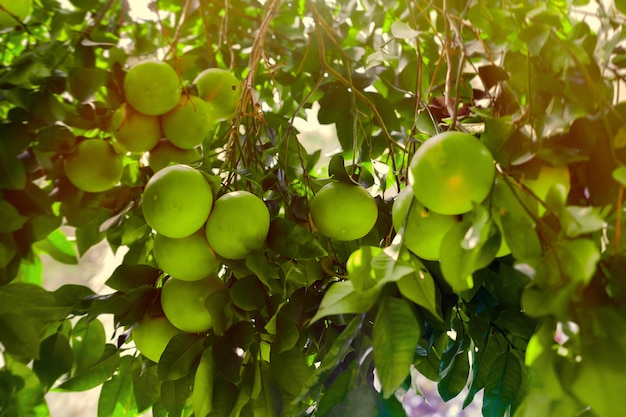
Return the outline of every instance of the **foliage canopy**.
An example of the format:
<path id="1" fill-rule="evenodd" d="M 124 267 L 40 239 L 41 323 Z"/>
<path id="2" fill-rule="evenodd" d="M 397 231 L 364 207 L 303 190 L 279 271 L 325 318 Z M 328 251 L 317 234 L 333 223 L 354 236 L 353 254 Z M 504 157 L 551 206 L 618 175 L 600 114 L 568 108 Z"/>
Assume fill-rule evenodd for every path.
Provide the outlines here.
<path id="1" fill-rule="evenodd" d="M 626 244 L 623 232 L 623 189 L 626 184 L 626 106 L 619 100 L 626 67 L 624 0 L 586 12 L 577 11 L 586 0 L 410 0 L 403 2 L 376 0 L 154 1 L 150 19 L 133 17 L 127 0 L 36 0 L 28 17 L 15 16 L 0 34 L 0 196 L 0 416 L 45 416 L 48 412 L 44 397 L 47 391 L 83 391 L 101 385 L 99 417 L 138 415 L 151 409 L 155 416 L 403 416 L 402 395 L 415 386 L 417 373 L 437 382 L 440 396 L 449 401 L 467 388 L 466 405 L 482 390 L 485 417 L 611 416 L 622 407 L 626 375 Z M 153 258 L 154 231 L 147 225 L 142 209 L 143 190 L 157 169 L 144 154 L 124 153 L 116 143 L 110 121 L 125 100 L 125 77 L 132 65 L 152 58 L 174 67 L 184 96 L 198 96 L 197 75 L 209 68 L 225 69 L 216 78 L 237 80 L 225 102 L 209 101 L 216 121 L 198 149 L 181 160 L 203 174 L 215 197 L 240 189 L 263 200 L 270 214 L 269 232 L 261 248 L 238 260 L 220 259 L 219 276 L 225 287 L 211 292 L 204 302 L 213 326 L 207 333 L 175 333 L 157 363 L 142 356 L 133 345 L 131 331 L 146 316 L 161 316 L 160 293 L 167 276 Z M 439 260 L 420 259 L 403 244 L 407 225 L 392 227 L 393 198 L 409 184 L 409 163 L 422 142 L 446 130 L 466 132 L 484 144 L 493 157 L 497 173 L 487 197 L 454 220 L 438 245 Z M 359 240 L 331 240 L 318 233 L 309 217 L 309 205 L 314 195 L 332 180 L 360 185 L 375 197 L 378 215 L 374 228 Z M 126 250 L 122 263 L 107 281 L 111 294 L 97 294 L 81 284 L 46 291 L 42 255 L 70 265 L 104 239 L 114 251 Z M 86 139 L 111 142 L 123 162 L 123 172 L 113 189 L 86 193 L 69 180 L 64 163 Z M 297 119 L 311 117 L 314 103 L 319 103 L 318 122 L 336 127 L 337 138 L 324 138 L 295 127 Z M 107 340 L 101 316 L 113 314 L 115 342 Z M 537 192 L 543 169 L 555 173 Z M 8 3 L 0 0 L 4 23 Z M 226 101 L 236 106 L 224 116 Z"/>

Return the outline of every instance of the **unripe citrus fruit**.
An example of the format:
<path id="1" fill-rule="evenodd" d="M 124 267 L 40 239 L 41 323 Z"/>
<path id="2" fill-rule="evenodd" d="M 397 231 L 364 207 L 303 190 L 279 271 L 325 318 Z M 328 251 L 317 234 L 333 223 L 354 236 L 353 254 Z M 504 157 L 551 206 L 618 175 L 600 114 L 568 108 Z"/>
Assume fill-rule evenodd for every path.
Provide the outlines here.
<path id="1" fill-rule="evenodd" d="M 548 194 L 551 188 L 556 185 L 564 187 L 565 197 L 569 192 L 571 187 L 570 180 L 570 173 L 567 166 L 554 166 L 537 158 L 531 160 L 513 168 L 512 171 L 515 175 L 519 175 L 523 184 L 534 193 L 539 200 L 546 202 Z M 538 213 L 541 217 L 545 212 L 545 208 L 542 204 L 538 204 Z"/>
<path id="2" fill-rule="evenodd" d="M 131 106 L 138 111 L 147 115 L 161 115 L 173 109 L 179 102 L 181 95 L 181 84 L 178 76 L 175 70 L 168 64 L 164 62 L 155 60 L 147 60 L 138 63 L 131 67 L 124 78 L 123 88 L 126 99 Z"/>
<path id="3" fill-rule="evenodd" d="M 374 199 L 367 190 L 360 186 L 341 182 L 332 182 L 323 186 L 312 199 L 310 209 L 313 222 L 320 233 L 332 239 L 347 241 L 361 238 L 369 233 L 376 223 L 378 216 L 378 209 Z"/>
<path id="4" fill-rule="evenodd" d="M 198 161 L 202 158 L 200 152 L 197 148 L 189 149 L 182 149 L 175 146 L 168 140 L 166 138 L 162 138 L 156 146 L 147 153 L 147 164 L 152 168 L 153 172 L 157 172 L 172 163 L 183 164 L 190 164 Z"/>
<path id="5" fill-rule="evenodd" d="M 396 197 L 393 203 L 392 210 L 392 222 L 395 230 L 399 233 L 404 225 L 403 241 L 407 248 L 422 259 L 431 260 L 439 260 L 441 244 L 445 235 L 459 220 L 457 216 L 440 214 L 428 211 L 421 203 L 414 198 L 412 187 L 409 185 L 402 190 Z"/>
<path id="6" fill-rule="evenodd" d="M 216 120 L 225 120 L 231 117 L 237 106 L 241 93 L 241 83 L 234 75 L 225 70 L 217 68 L 210 68 L 203 71 L 195 78 L 194 83 L 198 90 L 199 96 L 211 106 L 213 115 Z"/>
<path id="7" fill-rule="evenodd" d="M 186 332 L 203 332 L 209 330 L 212 326 L 212 317 L 204 304 L 209 294 L 224 287 L 223 283 L 215 274 L 201 280 L 193 281 L 185 281 L 173 278 L 168 279 L 163 285 L 161 293 L 161 305 L 164 312 L 170 322 L 177 328 Z"/>
<path id="8" fill-rule="evenodd" d="M 223 195 L 215 201 L 214 207 L 206 224 L 206 236 L 209 243 L 217 254 L 227 259 L 243 259 L 250 253 L 260 249 L 264 244 L 269 231 L 270 219 L 269 211 L 263 201 L 255 195 L 246 191 L 234 191 Z"/>
<path id="9" fill-rule="evenodd" d="M 23 22 L 31 13 L 32 9 L 32 0 L 0 0 L 0 5 Z M 0 30 L 11 28 L 13 28 L 19 24 L 10 14 L 0 8 Z"/>
<path id="10" fill-rule="evenodd" d="M 201 144 L 209 133 L 215 122 L 209 104 L 198 97 L 192 96 L 183 96 L 179 105 L 162 116 L 162 126 L 164 135 L 168 138 L 173 145 L 183 149 L 190 149 Z"/>
<path id="11" fill-rule="evenodd" d="M 147 316 L 132 330 L 131 334 L 137 348 L 145 357 L 155 362 L 159 362 L 161 356 L 170 341 L 174 336 L 184 332 L 172 325 L 166 317 L 162 316 Z"/>
<path id="12" fill-rule="evenodd" d="M 202 230 L 199 231 L 187 237 L 174 239 L 157 233 L 154 239 L 153 248 L 153 252 L 155 260 L 161 269 L 172 277 L 187 281 L 193 281 L 203 279 L 215 272 L 220 264 L 220 262 L 212 248 L 210 247 Z"/>
<path id="13" fill-rule="evenodd" d="M 495 175 L 495 167 L 492 156 L 487 148 L 474 136 L 460 132 L 449 131 L 434 136 L 426 140 L 416 152 L 411 161 L 409 169 L 409 181 L 413 188 L 415 198 L 430 210 L 442 214 L 452 215 L 461 214 L 472 210 L 474 203 L 480 204 L 489 194 Z"/>
<path id="14" fill-rule="evenodd" d="M 105 191 L 112 188 L 120 181 L 123 171 L 123 166 L 122 155 L 116 153 L 114 149 L 108 142 L 98 139 L 86 139 L 79 143 L 75 151 L 65 157 L 64 162 L 64 167 L 67 178 L 78 188 L 84 191 L 91 192 L 98 192 Z"/>
<path id="15" fill-rule="evenodd" d="M 155 173 L 148 182 L 144 191 L 142 209 L 145 219 L 149 226 L 164 236 L 172 238 L 181 238 L 189 236 L 199 230 L 207 220 L 213 204 L 213 195 L 210 185 L 201 172 L 187 165 L 171 165 Z"/>
<path id="16" fill-rule="evenodd" d="M 120 143 L 125 150 L 132 153 L 140 153 L 149 151 L 157 145 L 162 136 L 161 124 L 158 117 L 146 115 L 135 110 L 130 106 L 125 103 L 117 109 L 113 115 L 111 122 L 111 131 L 117 142 Z"/>

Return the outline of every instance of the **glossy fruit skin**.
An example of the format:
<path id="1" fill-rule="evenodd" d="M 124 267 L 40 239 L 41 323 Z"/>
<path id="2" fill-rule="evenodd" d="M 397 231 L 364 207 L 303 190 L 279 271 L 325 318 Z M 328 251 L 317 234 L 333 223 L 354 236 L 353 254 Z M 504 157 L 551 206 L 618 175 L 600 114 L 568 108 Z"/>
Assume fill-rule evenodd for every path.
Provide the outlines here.
<path id="1" fill-rule="evenodd" d="M 180 104 L 162 116 L 162 127 L 164 135 L 174 145 L 182 149 L 191 149 L 201 144 L 207 136 L 215 123 L 209 104 L 198 97 L 192 96 L 183 96 L 180 101 Z"/>
<path id="2" fill-rule="evenodd" d="M 157 145 L 162 136 L 161 124 L 158 117 L 146 115 L 135 110 L 124 102 L 121 107 L 116 110 L 111 120 L 111 125 L 110 129 L 117 142 L 127 151 L 133 153 L 140 153 L 149 151 Z"/>
<path id="3" fill-rule="evenodd" d="M 213 116 L 217 121 L 229 119 L 237 107 L 241 94 L 241 82 L 232 74 L 226 70 L 218 68 L 209 68 L 197 75 L 193 82 L 196 86 L 200 97 L 210 104 Z"/>
<path id="4" fill-rule="evenodd" d="M 158 144 L 147 153 L 147 163 L 152 169 L 154 173 L 173 163 L 176 164 L 191 164 L 200 160 L 202 156 L 200 152 L 197 148 L 189 149 L 182 149 L 175 146 L 168 140 L 162 137 Z"/>
<path id="5" fill-rule="evenodd" d="M 419 257 L 423 259 L 435 261 L 440 259 L 440 249 L 443 239 L 446 234 L 459 220 L 457 216 L 449 215 L 444 215 L 428 211 L 421 203 L 414 198 L 412 187 L 408 184 L 395 198 L 392 208 L 392 222 L 396 232 L 400 232 L 404 226 L 403 242 L 406 247 Z"/>
<path id="6" fill-rule="evenodd" d="M 161 291 L 161 305 L 164 312 L 169 321 L 176 327 L 182 331 L 192 333 L 208 331 L 212 326 L 212 319 L 210 314 L 205 305 L 205 301 L 209 294 L 224 287 L 223 283 L 215 274 L 201 280 L 193 281 L 185 281 L 172 278 L 168 279 L 164 284 Z"/>
<path id="7" fill-rule="evenodd" d="M 172 325 L 166 317 L 162 315 L 160 316 L 147 316 L 131 331 L 132 337 L 138 350 L 147 358 L 154 362 L 159 362 L 161 356 L 170 340 L 176 335 L 184 332 Z"/>
<path id="8" fill-rule="evenodd" d="M 128 103 L 136 110 L 147 115 L 157 116 L 166 113 L 175 107 L 179 103 L 182 87 L 178 76 L 175 70 L 168 64 L 164 62 L 156 60 L 146 60 L 136 64 L 129 69 L 124 79 L 123 87 L 125 96 Z"/>
<path id="9" fill-rule="evenodd" d="M 22 22 L 32 13 L 32 0 L 0 0 L 0 5 L 2 6 L 18 18 Z M 15 19 L 3 10 L 0 9 L 0 31 L 6 29 L 13 28 L 19 24 Z"/>
<path id="10" fill-rule="evenodd" d="M 265 243 L 269 231 L 270 221 L 269 211 L 263 201 L 255 195 L 246 191 L 234 191 L 223 195 L 216 200 L 213 210 L 206 224 L 206 236 L 209 243 L 216 253 L 224 258 L 235 260 L 244 258 L 249 254 L 261 248 Z"/>
<path id="11" fill-rule="evenodd" d="M 312 221 L 320 233 L 329 238 L 342 241 L 348 241 L 362 238 L 370 232 L 376 223 L 378 216 L 378 210 L 376 202 L 366 189 L 360 186 L 343 182 L 330 182 L 322 187 L 311 201 L 310 209 Z"/>
<path id="12" fill-rule="evenodd" d="M 80 189 L 87 192 L 100 192 L 108 190 L 114 187 L 121 179 L 123 172 L 123 162 L 122 155 L 118 154 L 108 142 L 98 139 L 86 139 L 79 143 L 75 151 L 68 155 L 64 159 L 64 167 L 66 175 L 70 182 Z"/>
<path id="13" fill-rule="evenodd" d="M 153 253 L 155 260 L 160 268 L 169 275 L 175 278 L 186 281 L 196 281 L 207 277 L 216 271 L 220 264 L 220 262 L 212 248 L 210 247 L 203 231 L 200 230 L 195 233 L 187 237 L 175 239 L 167 237 L 157 233 L 154 238 L 153 247 Z"/>
<path id="14" fill-rule="evenodd" d="M 442 214 L 453 215 L 463 214 L 472 210 L 474 203 L 480 204 L 488 195 L 491 189 L 495 175 L 495 167 L 492 155 L 486 147 L 474 136 L 460 132 L 449 131 L 434 136 L 426 140 L 418 149 L 410 162 L 409 171 L 409 182 L 412 186 L 416 198 L 431 211 Z"/>
<path id="15" fill-rule="evenodd" d="M 213 195 L 210 185 L 201 172 L 187 165 L 178 164 L 166 167 L 154 174 L 148 182 L 144 190 L 142 208 L 144 217 L 149 226 L 162 235 L 172 238 L 183 238 L 191 235 L 197 231 L 203 226 L 209 215 L 213 204 Z"/>

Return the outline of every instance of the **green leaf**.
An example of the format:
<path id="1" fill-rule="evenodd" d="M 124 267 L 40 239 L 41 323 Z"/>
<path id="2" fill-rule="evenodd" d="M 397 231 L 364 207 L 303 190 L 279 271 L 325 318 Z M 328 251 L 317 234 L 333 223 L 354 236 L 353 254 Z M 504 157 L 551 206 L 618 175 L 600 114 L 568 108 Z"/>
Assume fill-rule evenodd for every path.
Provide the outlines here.
<path id="1" fill-rule="evenodd" d="M 12 374 L 15 385 L 8 399 L 3 392 L 0 398 L 2 407 L 0 410 L 7 412 L 6 416 L 27 417 L 48 417 L 50 413 L 44 397 L 44 391 L 34 371 L 25 364 L 13 359 L 9 356 L 5 355 L 6 364 L 5 365 L 6 369 Z M 5 410 L 3 403 L 8 400 L 12 404 Z M 0 369 L 0 383 L 2 383 L 1 375 L 3 371 Z M 4 388 L 3 383 L 0 387 Z"/>
<path id="2" fill-rule="evenodd" d="M 66 235 L 62 231 L 61 229 L 56 229 L 43 240 L 39 241 L 34 244 L 35 248 L 48 254 L 58 261 L 62 263 L 73 265 L 77 264 L 78 260 L 76 254 L 73 244 L 68 240 Z"/>
<path id="3" fill-rule="evenodd" d="M 291 315 L 281 310 L 276 314 L 276 338 L 272 345 L 272 352 L 280 353 L 292 349 L 296 344 L 300 336 L 299 330 Z"/>
<path id="4" fill-rule="evenodd" d="M 17 244 L 14 238 L 12 233 L 5 233 L 0 235 L 0 268 L 6 268 L 17 253 L 18 249 Z"/>
<path id="5" fill-rule="evenodd" d="M 299 394 L 315 370 L 308 366 L 306 354 L 296 347 L 290 350 L 278 353 L 273 351 L 271 353 L 271 361 L 272 373 L 277 383 L 283 392 L 295 397 Z"/>
<path id="6" fill-rule="evenodd" d="M 91 319 L 87 317 L 83 317 L 77 322 L 72 331 L 72 347 L 74 360 L 77 371 L 87 369 L 98 361 L 102 356 L 104 352 L 106 343 L 106 336 L 104 327 L 99 319 Z"/>
<path id="7" fill-rule="evenodd" d="M 187 404 L 188 400 L 192 394 L 192 380 L 188 377 L 184 377 L 179 379 L 163 381 L 161 387 L 161 402 L 167 411 L 170 417 L 181 416 Z"/>
<path id="8" fill-rule="evenodd" d="M 88 368 L 76 372 L 68 379 L 58 386 L 54 391 L 86 391 L 96 387 L 102 384 L 112 376 L 118 368 L 120 363 L 120 357 L 119 352 L 114 345 L 107 344 L 104 352 L 97 362 Z"/>
<path id="9" fill-rule="evenodd" d="M 337 367 L 349 352 L 354 339 L 362 330 L 364 316 L 357 316 L 352 319 L 335 340 L 323 358 L 319 367 L 317 367 L 314 374 L 304 386 L 301 391 L 294 401 L 301 401 L 308 397 L 310 393 L 317 389 L 320 382 L 330 375 Z"/>
<path id="10" fill-rule="evenodd" d="M 202 338 L 195 334 L 187 333 L 182 333 L 174 336 L 169 342 L 162 355 L 158 365 L 158 374 L 161 379 L 165 381 L 176 380 L 188 375 L 193 366 L 197 361 L 203 350 L 203 342 Z"/>
<path id="11" fill-rule="evenodd" d="M 464 409 L 473 401 L 476 394 L 485 387 L 491 372 L 491 368 L 496 359 L 502 354 L 505 353 L 508 346 L 507 342 L 500 333 L 490 333 L 487 343 L 484 349 L 480 349 L 476 354 L 472 365 L 473 377 L 470 385 L 468 394 L 463 403 Z"/>
<path id="12" fill-rule="evenodd" d="M 142 361 L 133 361 L 133 390 L 138 412 L 143 413 L 157 401 L 160 397 L 161 380 L 158 377 L 158 365 Z"/>
<path id="13" fill-rule="evenodd" d="M 358 183 L 352 179 L 352 178 L 348 173 L 345 167 L 345 163 L 343 155 L 339 154 L 335 154 L 331 159 L 329 163 L 328 170 L 330 177 L 337 181 L 349 183 L 358 185 Z"/>
<path id="14" fill-rule="evenodd" d="M 374 361 L 381 383 L 384 398 L 389 398 L 410 373 L 410 366 L 414 360 L 416 347 L 422 334 L 422 327 L 410 305 L 403 299 L 387 296 L 381 302 L 373 325 L 372 341 L 374 356 Z"/>
<path id="15" fill-rule="evenodd" d="M 561 270 L 560 270 L 564 278 L 574 281 L 580 281 L 587 285 L 596 271 L 596 266 L 601 257 L 599 249 L 594 241 L 582 238 L 574 240 L 562 240 L 555 245 L 555 255 Z"/>
<path id="16" fill-rule="evenodd" d="M 613 170 L 612 175 L 613 179 L 616 181 L 624 187 L 626 187 L 626 166 L 622 165 L 619 166 L 619 167 Z M 626 3 L 626 0 L 623 1 Z"/>
<path id="17" fill-rule="evenodd" d="M 559 217 L 561 224 L 566 236 L 569 238 L 573 238 L 601 230 L 606 225 L 606 221 L 601 213 L 599 208 L 586 206 L 585 207 L 575 206 L 566 206 Z"/>
<path id="18" fill-rule="evenodd" d="M 266 292 L 259 280 L 254 275 L 236 280 L 230 289 L 230 297 L 234 305 L 246 311 L 253 311 L 260 310 L 266 305 Z"/>
<path id="19" fill-rule="evenodd" d="M 470 367 L 468 353 L 465 351 L 459 351 L 454 357 L 450 365 L 445 369 L 437 386 L 438 391 L 444 401 L 448 401 L 457 396 L 465 387 L 467 383 Z"/>
<path id="20" fill-rule="evenodd" d="M 245 266 L 256 275 L 260 282 L 269 287 L 271 285 L 270 281 L 273 272 L 265 255 L 265 254 L 257 251 L 248 255 L 245 260 Z"/>
<path id="21" fill-rule="evenodd" d="M 339 314 L 362 313 L 368 311 L 375 303 L 378 297 L 379 288 L 375 287 L 365 292 L 357 292 L 354 287 L 351 281 L 340 281 L 331 285 L 325 294 L 315 315 L 311 320 L 311 324 L 322 318 L 327 316 Z"/>
<path id="22" fill-rule="evenodd" d="M 73 363 L 72 350 L 66 336 L 61 333 L 55 333 L 41 342 L 39 358 L 33 362 L 33 369 L 37 374 L 44 390 L 48 390 L 60 376 L 70 371 Z"/>
<path id="23" fill-rule="evenodd" d="M 416 38 L 419 34 L 419 32 L 413 29 L 406 23 L 398 21 L 394 21 L 391 26 L 391 32 L 394 37 L 400 39 L 411 39 Z"/>
<path id="24" fill-rule="evenodd" d="M 0 218 L 3 220 L 0 223 L 0 233 L 9 233 L 21 229 L 22 227 L 28 219 L 28 217 L 21 215 L 18 211 L 12 204 L 5 200 L 0 200 Z"/>
<path id="25" fill-rule="evenodd" d="M 428 270 L 415 260 L 412 260 L 416 268 L 414 272 L 401 278 L 397 282 L 398 288 L 403 296 L 420 306 L 424 308 L 436 318 L 443 322 L 440 302 L 441 296 L 432 276 Z M 420 264 L 423 267 L 419 268 Z"/>
<path id="26" fill-rule="evenodd" d="M 271 221 L 267 242 L 268 246 L 273 250 L 283 256 L 300 260 L 324 257 L 328 255 L 327 251 L 323 248 L 319 241 L 315 239 L 314 235 L 302 226 L 283 218 L 277 217 Z"/>
<path id="27" fill-rule="evenodd" d="M 326 389 L 317 406 L 317 416 L 322 417 L 326 416 L 331 409 L 342 402 L 343 402 L 349 390 L 353 372 L 349 370 L 343 372 L 333 380 L 332 384 Z"/>
<path id="28" fill-rule="evenodd" d="M 359 384 L 348 391 L 344 401 L 332 408 L 329 413 L 326 414 L 327 417 L 339 417 L 351 415 L 362 417 L 379 417 L 378 402 L 378 394 L 371 386 L 364 384 Z"/>
<path id="29" fill-rule="evenodd" d="M 522 382 L 522 369 L 520 361 L 516 355 L 510 352 L 499 355 L 491 367 L 490 374 L 485 387 L 482 410 L 483 415 L 493 417 L 503 417 L 506 412 L 516 399 Z"/>
<path id="30" fill-rule="evenodd" d="M 116 374 L 102 385 L 98 403 L 98 417 L 127 417 L 136 416 L 138 412 L 133 389 L 132 367 L 134 362 L 137 358 L 129 356 L 122 357 Z"/>
<path id="31" fill-rule="evenodd" d="M 107 286 L 120 291 L 128 291 L 139 287 L 143 285 L 155 285 L 160 275 L 160 271 L 149 265 L 132 265 L 122 264 L 117 267 L 109 279 L 105 282 Z"/>
<path id="32" fill-rule="evenodd" d="M 203 351 L 194 378 L 194 383 L 192 395 L 192 402 L 194 414 L 197 416 L 206 416 L 212 411 L 213 403 L 214 381 L 214 363 L 212 348 L 210 347 Z"/>

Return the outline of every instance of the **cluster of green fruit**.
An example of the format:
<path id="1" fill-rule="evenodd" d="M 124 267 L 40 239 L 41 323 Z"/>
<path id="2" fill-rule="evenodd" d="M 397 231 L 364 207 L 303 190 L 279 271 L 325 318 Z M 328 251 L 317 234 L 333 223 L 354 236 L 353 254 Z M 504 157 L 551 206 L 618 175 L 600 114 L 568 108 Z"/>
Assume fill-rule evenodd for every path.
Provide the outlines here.
<path id="1" fill-rule="evenodd" d="M 175 164 L 164 168 L 151 177 L 145 188 L 141 207 L 146 221 L 155 232 L 153 251 L 155 261 L 164 272 L 170 276 L 162 286 L 160 300 L 164 315 L 146 316 L 132 331 L 136 347 L 148 358 L 157 362 L 172 337 L 178 333 L 187 332 L 195 333 L 208 331 L 212 326 L 212 318 L 205 304 L 210 294 L 225 287 L 217 273 L 221 264 L 220 257 L 232 260 L 242 259 L 263 246 L 269 232 L 270 218 L 269 210 L 260 198 L 246 190 L 229 192 L 214 200 L 214 194 L 210 183 L 202 172 L 185 164 Z"/>
<path id="2" fill-rule="evenodd" d="M 67 178 L 79 189 L 89 192 L 102 192 L 114 187 L 121 179 L 123 172 L 123 153 L 140 154 L 147 153 L 148 164 L 155 173 L 172 162 L 181 163 L 190 163 L 201 159 L 199 147 L 217 122 L 228 119 L 236 108 L 239 98 L 238 80 L 228 71 L 216 68 L 210 68 L 198 74 L 193 83 L 197 89 L 198 97 L 182 91 L 181 81 L 176 71 L 167 63 L 155 60 L 146 60 L 133 65 L 125 75 L 123 86 L 126 101 L 113 113 L 110 129 L 114 139 L 112 142 L 96 138 L 82 140 L 73 152 L 64 158 L 64 167 Z"/>
<path id="3" fill-rule="evenodd" d="M 397 232 L 403 231 L 405 246 L 421 258 L 434 261 L 440 260 L 440 249 L 445 236 L 474 206 L 482 203 L 491 195 L 492 210 L 496 212 L 500 224 L 502 218 L 515 212 L 521 216 L 527 216 L 529 212 L 538 217 L 545 214 L 545 202 L 554 187 L 565 199 L 569 191 L 570 178 L 567 166 L 554 167 L 535 158 L 513 168 L 510 174 L 535 196 L 526 199 L 530 193 L 514 195 L 495 168 L 494 160 L 488 148 L 478 138 L 466 133 L 449 131 L 431 137 L 420 146 L 411 160 L 409 168 L 409 185 L 398 194 L 392 208 L 392 220 L 394 228 Z M 511 252 L 501 230 L 501 244 L 496 256 L 505 256 Z"/>

